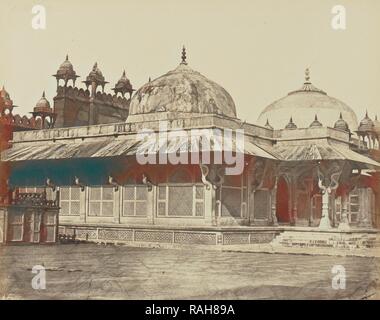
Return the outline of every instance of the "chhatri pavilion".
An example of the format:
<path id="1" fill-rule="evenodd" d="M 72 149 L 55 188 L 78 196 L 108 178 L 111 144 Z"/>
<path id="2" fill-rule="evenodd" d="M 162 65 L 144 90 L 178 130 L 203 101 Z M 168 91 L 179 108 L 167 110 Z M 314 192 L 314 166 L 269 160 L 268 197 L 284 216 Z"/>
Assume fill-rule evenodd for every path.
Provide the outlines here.
<path id="1" fill-rule="evenodd" d="M 30 119 L 24 119 L 26 130 L 14 130 L 1 157 L 3 182 L 7 184 L 7 192 L 2 195 L 3 208 L 12 208 L 12 198 L 32 196 L 41 193 L 46 201 L 55 201 L 58 212 L 55 232 L 89 241 L 178 243 L 183 244 L 223 244 L 269 242 L 285 230 L 299 230 L 316 233 L 376 233 L 380 226 L 380 122 L 376 119 L 372 120 L 368 114 L 359 122 L 355 113 L 350 107 L 312 84 L 309 69 L 305 73 L 305 79 L 302 86 L 264 108 L 255 124 L 239 120 L 233 99 L 225 89 L 190 67 L 183 49 L 181 62 L 176 68 L 135 90 L 124 72 L 115 85 L 113 95 L 105 92 L 107 81 L 96 63 L 84 82 L 86 88 L 76 87 L 77 75 L 68 57 L 56 72 L 57 90 L 52 109 L 43 95 Z M 241 154 L 242 168 L 240 174 L 226 174 L 231 165 L 222 155 L 219 162 L 214 161 L 224 150 L 217 147 L 218 131 L 243 132 L 243 146 L 233 150 L 233 155 Z M 25 241 L 25 228 L 32 234 L 33 226 L 25 227 L 25 210 L 3 210 L 7 231 L 3 232 L 7 242 Z M 195 131 L 208 130 L 210 161 L 188 162 L 195 150 L 184 144 L 181 135 Z M 154 159 L 159 159 L 161 154 L 172 155 L 172 159 L 183 159 L 177 163 L 161 162 L 141 164 L 137 159 L 138 151 L 145 148 Z M 162 146 L 140 134 L 145 131 L 162 134 L 162 123 L 167 131 L 166 145 Z M 237 136 L 232 135 L 232 146 L 238 145 Z M 30 212 L 39 212 L 35 201 Z M 29 123 L 38 123 L 38 127 L 27 128 Z M 9 98 L 3 89 L 1 99 Z M 10 117 L 2 111 L 2 118 Z"/>

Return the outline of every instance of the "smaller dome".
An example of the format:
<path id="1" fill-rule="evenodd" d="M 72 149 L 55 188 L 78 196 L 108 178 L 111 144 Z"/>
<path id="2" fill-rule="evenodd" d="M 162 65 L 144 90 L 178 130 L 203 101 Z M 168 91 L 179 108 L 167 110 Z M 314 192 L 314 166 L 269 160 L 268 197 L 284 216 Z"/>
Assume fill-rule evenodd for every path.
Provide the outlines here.
<path id="1" fill-rule="evenodd" d="M 72 64 L 69 60 L 69 58 L 67 54 L 65 60 L 60 66 L 55 75 L 52 76 L 56 77 L 59 81 L 59 79 L 62 79 L 66 81 L 66 85 L 67 84 L 67 80 L 71 79 L 74 81 L 80 76 L 77 76 Z"/>
<path id="2" fill-rule="evenodd" d="M 57 72 L 58 73 L 67 73 L 74 72 L 73 66 L 71 62 L 69 60 L 68 55 L 66 55 L 66 59 L 60 66 Z"/>
<path id="3" fill-rule="evenodd" d="M 7 107 L 11 107 L 13 105 L 13 101 L 12 101 L 8 92 L 6 91 L 4 85 L 0 91 L 0 96 L 4 102 L 4 105 Z"/>
<path id="4" fill-rule="evenodd" d="M 322 123 L 320 122 L 319 121 L 317 115 L 315 115 L 315 119 L 314 120 L 310 125 L 309 127 L 311 128 L 322 127 Z"/>
<path id="5" fill-rule="evenodd" d="M 0 96 L 4 99 L 10 100 L 10 96 L 8 92 L 6 91 L 4 85 L 0 91 Z"/>
<path id="6" fill-rule="evenodd" d="M 44 91 L 40 100 L 39 100 L 34 108 L 34 112 L 52 112 L 49 101 L 46 99 L 45 95 L 45 91 Z"/>
<path id="7" fill-rule="evenodd" d="M 343 118 L 342 113 L 340 113 L 340 115 L 339 119 L 335 122 L 334 126 L 334 130 L 335 129 L 348 132 L 350 131 L 349 127 L 347 123 Z"/>
<path id="8" fill-rule="evenodd" d="M 273 128 L 270 124 L 268 118 L 265 125 L 266 128 L 273 130 Z"/>
<path id="9" fill-rule="evenodd" d="M 295 125 L 291 116 L 289 123 L 286 125 L 285 129 L 297 129 L 296 123 Z"/>
<path id="10" fill-rule="evenodd" d="M 374 123 L 373 123 L 372 119 L 369 118 L 368 113 L 367 111 L 366 114 L 364 118 L 360 123 L 358 130 L 358 132 L 365 132 L 372 131 L 374 127 Z"/>
<path id="11" fill-rule="evenodd" d="M 108 83 L 105 79 L 101 71 L 98 67 L 98 65 L 99 64 L 95 63 L 92 69 L 92 70 L 86 78 L 86 81 L 84 81 L 87 87 L 94 83 L 97 85 L 101 85 L 103 88 L 104 91 L 104 86 L 107 82 Z"/>
<path id="12" fill-rule="evenodd" d="M 125 93 L 129 93 L 130 95 L 131 96 L 134 90 L 131 85 L 130 81 L 126 76 L 126 72 L 124 71 L 121 77 L 118 81 L 113 89 L 112 89 L 115 93 L 116 94 L 120 92 L 124 97 Z"/>
<path id="13" fill-rule="evenodd" d="M 99 64 L 95 63 L 92 70 L 88 76 L 87 75 L 87 80 L 91 79 L 91 80 L 93 79 L 100 82 L 104 81 L 105 79 L 101 71 L 98 67 L 98 65 Z"/>

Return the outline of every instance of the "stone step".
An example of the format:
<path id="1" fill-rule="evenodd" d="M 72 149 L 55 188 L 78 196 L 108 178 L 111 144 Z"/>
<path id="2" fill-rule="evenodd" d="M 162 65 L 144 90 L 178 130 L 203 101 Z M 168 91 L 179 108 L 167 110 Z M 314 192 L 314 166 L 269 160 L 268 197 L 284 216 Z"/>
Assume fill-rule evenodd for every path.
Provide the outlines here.
<path id="1" fill-rule="evenodd" d="M 355 233 L 354 234 L 350 233 L 332 232 L 324 233 L 326 232 L 316 232 L 314 231 L 310 232 L 306 231 L 302 232 L 297 231 L 285 231 L 275 238 L 270 244 L 274 246 L 293 247 L 310 247 L 321 248 L 325 247 L 338 248 L 345 248 L 349 249 L 354 248 L 380 248 L 380 236 L 377 234 Z"/>

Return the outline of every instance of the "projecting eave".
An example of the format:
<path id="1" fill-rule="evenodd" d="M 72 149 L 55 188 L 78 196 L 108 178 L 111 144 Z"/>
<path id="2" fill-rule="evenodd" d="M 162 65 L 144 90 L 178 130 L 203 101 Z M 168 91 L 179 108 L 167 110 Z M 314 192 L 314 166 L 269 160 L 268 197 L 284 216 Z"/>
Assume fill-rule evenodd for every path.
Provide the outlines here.
<path id="1" fill-rule="evenodd" d="M 361 168 L 380 169 L 380 163 L 358 153 L 352 150 L 347 146 L 341 145 L 343 144 L 324 142 L 319 141 L 317 142 L 302 143 L 289 145 L 275 145 L 273 148 L 272 153 L 279 159 L 283 161 L 292 162 L 317 161 L 348 161 Z"/>
<path id="2" fill-rule="evenodd" d="M 143 150 L 145 154 L 172 153 L 185 152 L 189 153 L 194 152 L 223 152 L 227 151 L 236 152 L 272 160 L 278 160 L 273 155 L 265 150 L 265 146 L 261 146 L 257 145 L 252 137 L 247 136 L 243 136 L 244 143 L 238 143 L 237 137 L 233 135 L 230 143 L 225 142 L 221 146 L 219 140 L 221 136 L 217 132 L 209 131 L 205 133 L 200 130 L 197 136 L 190 130 L 184 130 L 185 138 L 178 139 L 178 135 L 174 134 L 170 135 L 164 135 L 164 140 L 157 134 L 152 137 L 148 135 L 143 138 L 135 133 L 118 136 L 111 135 L 100 137 L 93 137 L 81 140 L 77 138 L 30 142 L 21 142 L 13 143 L 12 147 L 2 152 L 1 156 L 3 161 L 8 161 L 12 162 L 17 161 L 52 160 L 62 159 L 83 158 L 97 158 L 130 156 L 134 156 Z"/>

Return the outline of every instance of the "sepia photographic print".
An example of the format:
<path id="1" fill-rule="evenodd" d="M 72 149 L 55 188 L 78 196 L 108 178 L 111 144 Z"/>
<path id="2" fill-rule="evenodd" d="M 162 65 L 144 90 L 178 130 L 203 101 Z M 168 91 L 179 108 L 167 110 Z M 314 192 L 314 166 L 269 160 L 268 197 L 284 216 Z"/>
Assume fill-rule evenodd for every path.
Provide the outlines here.
<path id="1" fill-rule="evenodd" d="M 0 57 L 0 300 L 142 300 L 145 304 L 140 316 L 192 319 L 195 315 L 236 316 L 235 300 L 379 300 L 380 291 L 380 0 L 191 0 L 111 0 L 107 1 L 93 0 L 2 0 L 0 4 L 0 29 L 2 46 Z M 175 307 L 174 300 L 189 301 L 187 308 Z M 190 303 L 194 300 L 207 301 L 207 305 Z"/>

